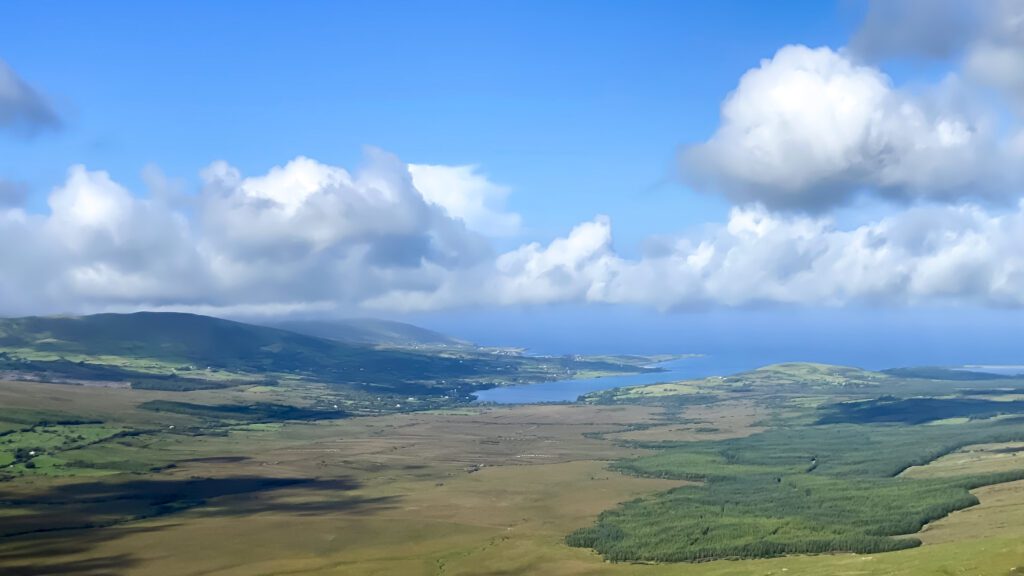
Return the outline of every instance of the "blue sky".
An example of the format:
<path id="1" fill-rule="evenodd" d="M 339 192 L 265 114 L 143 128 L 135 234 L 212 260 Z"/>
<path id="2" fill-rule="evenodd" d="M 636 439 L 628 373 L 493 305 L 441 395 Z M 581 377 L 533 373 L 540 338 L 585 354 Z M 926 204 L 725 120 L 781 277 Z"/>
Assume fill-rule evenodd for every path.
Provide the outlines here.
<path id="1" fill-rule="evenodd" d="M 358 164 L 364 144 L 381 147 L 412 163 L 478 164 L 493 180 L 513 188 L 509 207 L 528 216 L 527 225 L 539 240 L 557 236 L 576 223 L 603 212 L 612 215 L 624 250 L 651 233 L 668 233 L 724 215 L 728 206 L 716 198 L 690 193 L 674 179 L 676 147 L 706 138 L 715 128 L 719 103 L 744 71 L 786 43 L 842 45 L 857 22 L 857 6 L 808 1 L 772 5 L 756 2 L 646 2 L 634 9 L 626 2 L 302 2 L 287 6 L 273 2 L 231 3 L 100 2 L 92 3 L 11 2 L 0 26 L 0 56 L 50 97 L 66 119 L 66 129 L 28 142 L 0 140 L 7 177 L 29 182 L 38 208 L 72 163 L 105 170 L 137 192 L 143 190 L 140 172 L 149 162 L 195 187 L 198 171 L 214 159 L 226 159 L 245 173 L 259 173 L 301 154 L 344 167 Z"/>
<path id="2" fill-rule="evenodd" d="M 14 1 L 4 5 L 0 27 L 0 315 L 173 308 L 245 318 L 371 315 L 407 319 L 489 343 L 518 343 L 549 351 L 701 351 L 773 359 L 814 359 L 867 364 L 1021 361 L 1006 342 L 1023 337 L 1024 280 L 1022 184 L 1024 180 L 1024 31 L 1005 27 L 1020 7 L 995 0 L 859 1 L 727 2 L 423 2 L 75 3 Z"/>

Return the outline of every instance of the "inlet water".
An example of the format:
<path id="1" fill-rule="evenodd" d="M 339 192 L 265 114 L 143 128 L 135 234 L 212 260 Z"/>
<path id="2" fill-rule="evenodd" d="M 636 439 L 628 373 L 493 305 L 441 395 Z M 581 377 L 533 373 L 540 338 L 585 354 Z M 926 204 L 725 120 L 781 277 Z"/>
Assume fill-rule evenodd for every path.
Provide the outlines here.
<path id="1" fill-rule="evenodd" d="M 514 386 L 499 387 L 480 391 L 475 394 L 477 401 L 502 404 L 526 404 L 550 402 L 573 402 L 586 393 L 620 387 L 652 384 L 705 377 L 715 375 L 724 375 L 755 368 L 760 365 L 752 359 L 728 361 L 722 357 L 701 356 L 676 360 L 654 365 L 663 371 L 580 379 L 573 379 Z"/>

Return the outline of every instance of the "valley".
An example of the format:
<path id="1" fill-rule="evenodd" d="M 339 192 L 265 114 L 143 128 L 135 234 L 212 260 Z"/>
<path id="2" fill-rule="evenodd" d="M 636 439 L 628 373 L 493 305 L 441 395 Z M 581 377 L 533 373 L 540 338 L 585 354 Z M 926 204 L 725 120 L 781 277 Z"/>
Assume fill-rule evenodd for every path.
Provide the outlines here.
<path id="1" fill-rule="evenodd" d="M 1019 493 L 1024 470 L 1014 459 L 1024 440 L 1014 394 L 1024 383 L 1012 378 L 929 378 L 812 364 L 787 364 L 729 376 L 595 392 L 574 403 L 539 405 L 409 404 L 385 413 L 363 415 L 320 407 L 331 386 L 302 381 L 190 390 L 155 390 L 23 381 L 0 382 L 0 518 L 0 565 L 9 574 L 473 574 L 680 574 L 714 575 L 883 573 L 914 575 L 946 571 L 1004 575 L 1022 564 Z"/>

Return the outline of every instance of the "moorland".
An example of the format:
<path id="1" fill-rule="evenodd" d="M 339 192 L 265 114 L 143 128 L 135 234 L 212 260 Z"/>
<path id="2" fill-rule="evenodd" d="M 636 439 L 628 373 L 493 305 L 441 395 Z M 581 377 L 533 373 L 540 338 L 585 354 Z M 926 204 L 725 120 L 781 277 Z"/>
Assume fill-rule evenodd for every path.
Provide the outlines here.
<path id="1" fill-rule="evenodd" d="M 643 369 L 642 358 L 537 357 L 454 342 L 357 343 L 199 317 L 109 316 L 83 329 L 78 318 L 5 321 L 0 329 L 5 375 L 0 381 L 0 566 L 5 574 L 641 574 L 1012 574 L 1024 567 L 1024 420 L 1024 379 L 932 367 L 874 371 L 816 364 L 781 364 L 744 373 L 600 391 L 568 404 L 488 406 L 471 403 L 472 390 L 580 374 Z"/>

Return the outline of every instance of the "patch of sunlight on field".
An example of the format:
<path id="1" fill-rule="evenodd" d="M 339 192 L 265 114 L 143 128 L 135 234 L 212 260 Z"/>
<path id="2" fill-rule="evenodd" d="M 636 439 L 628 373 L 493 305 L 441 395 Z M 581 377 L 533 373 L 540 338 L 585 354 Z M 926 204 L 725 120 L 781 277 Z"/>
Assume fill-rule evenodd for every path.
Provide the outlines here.
<path id="1" fill-rule="evenodd" d="M 807 397 L 798 397 L 790 400 L 791 403 L 802 408 L 815 408 L 831 401 L 829 398 L 822 396 L 809 396 Z"/>
<path id="2" fill-rule="evenodd" d="M 928 426 L 957 425 L 966 424 L 973 422 L 988 421 L 989 422 L 1019 417 L 1019 414 L 999 414 L 988 418 L 955 417 L 935 420 L 922 424 Z"/>
<path id="3" fill-rule="evenodd" d="M 971 419 L 966 417 L 954 417 L 952 418 L 948 418 L 936 420 L 928 422 L 923 425 L 930 426 L 955 425 L 970 423 Z"/>
<path id="4" fill-rule="evenodd" d="M 620 395 L 620 398 L 633 398 L 642 397 L 665 396 L 700 393 L 701 389 L 692 383 L 668 383 L 642 386 L 626 389 L 626 392 Z"/>
<path id="5" fill-rule="evenodd" d="M 443 416 L 476 416 L 481 414 L 481 410 L 476 408 L 452 408 L 450 409 L 443 409 L 427 410 L 420 412 L 423 414 L 429 414 Z"/>
<path id="6" fill-rule="evenodd" d="M 1010 535 L 1020 538 L 1024 535 L 1024 481 L 1018 481 L 988 486 L 972 491 L 980 500 L 980 505 L 955 512 L 944 518 L 925 526 L 923 530 L 915 535 L 926 544 L 954 543 L 966 540 L 997 538 Z"/>
<path id="7" fill-rule="evenodd" d="M 994 539 L 1011 536 L 1018 538 L 1024 535 L 1024 480 L 982 487 L 971 492 L 981 501 L 979 505 L 954 512 L 943 518 L 927 525 L 915 535 L 931 550 L 941 545 L 954 545 L 973 540 L 986 540 L 978 545 L 994 542 Z M 922 466 L 916 466 L 904 471 L 903 475 L 917 478 L 954 476 L 973 473 L 996 472 L 1024 468 L 1024 442 L 970 445 Z"/>
<path id="8" fill-rule="evenodd" d="M 904 471 L 901 476 L 913 478 L 945 477 L 1013 470 L 1024 468 L 1024 444 L 1018 442 L 1008 443 L 982 444 L 967 446 L 923 465 L 911 467 Z"/>
<path id="9" fill-rule="evenodd" d="M 992 401 L 1005 402 L 1012 402 L 1024 400 L 1024 394 L 1018 394 L 1007 393 L 1009 394 L 974 396 L 966 396 L 969 397 L 975 397 Z"/>
<path id="10" fill-rule="evenodd" d="M 259 432 L 276 431 L 280 430 L 284 427 L 284 423 L 255 423 L 231 427 L 231 432 Z"/>

